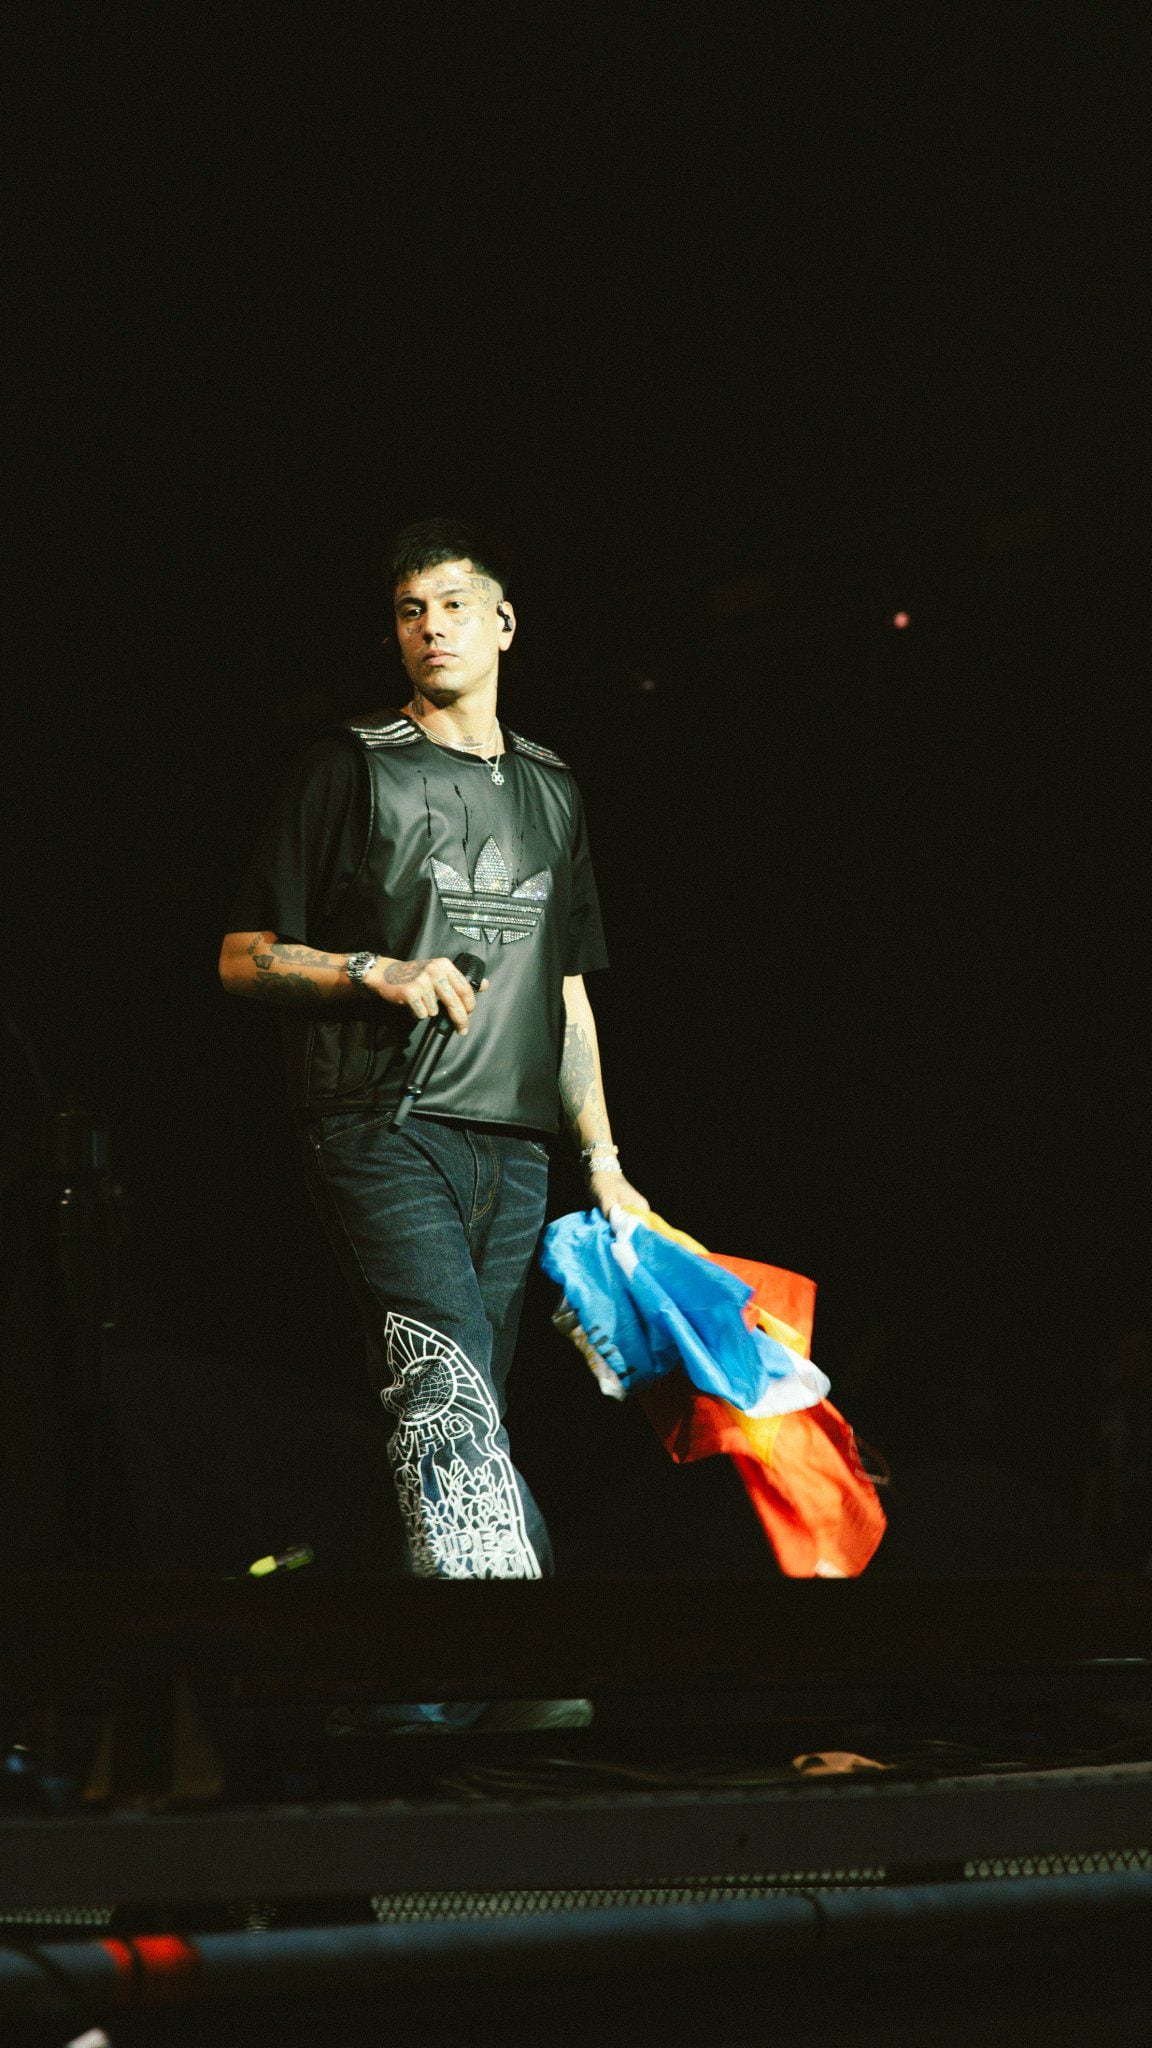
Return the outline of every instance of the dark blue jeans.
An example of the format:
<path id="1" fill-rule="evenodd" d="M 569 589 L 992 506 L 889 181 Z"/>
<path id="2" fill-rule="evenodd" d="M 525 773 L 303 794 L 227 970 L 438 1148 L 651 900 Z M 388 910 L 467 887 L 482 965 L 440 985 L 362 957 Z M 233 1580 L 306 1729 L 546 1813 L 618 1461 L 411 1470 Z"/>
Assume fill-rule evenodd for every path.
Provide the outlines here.
<path id="1" fill-rule="evenodd" d="M 544 1219 L 548 1163 L 545 1146 L 529 1138 L 414 1116 L 395 1133 L 375 1111 L 323 1117 L 306 1131 L 306 1163 L 311 1196 L 359 1305 L 367 1337 L 369 1370 L 392 1424 L 388 1454 L 405 1533 L 409 1569 L 419 1575 L 451 1578 L 538 1577 L 552 1569 L 551 1547 L 542 1517 L 526 1483 L 511 1462 L 502 1415 L 528 1270 Z"/>

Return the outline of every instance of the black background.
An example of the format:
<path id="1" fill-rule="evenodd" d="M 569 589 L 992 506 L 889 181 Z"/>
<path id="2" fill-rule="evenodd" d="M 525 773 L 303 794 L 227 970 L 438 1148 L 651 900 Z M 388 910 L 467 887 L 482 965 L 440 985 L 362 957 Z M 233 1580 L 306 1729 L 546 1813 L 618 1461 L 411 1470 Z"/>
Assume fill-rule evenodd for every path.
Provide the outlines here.
<path id="1" fill-rule="evenodd" d="M 225 1520 L 244 1470 L 253 1542 L 270 1521 L 327 1527 L 330 1562 L 374 1555 L 367 1409 L 344 1316 L 297 1188 L 268 1019 L 221 995 L 214 965 L 232 886 L 285 760 L 323 717 L 394 701 L 381 547 L 397 523 L 443 509 L 481 519 L 513 547 L 520 630 L 503 701 L 511 722 L 575 762 L 587 802 L 614 968 L 593 990 L 625 1166 L 662 1212 L 712 1245 L 811 1272 L 821 1286 L 815 1350 L 851 1418 L 904 1466 L 973 1447 L 1072 1512 L 1102 1362 L 1120 1327 L 1148 1320 L 1146 472 L 1139 463 L 1146 364 L 1135 317 L 1144 263 L 1148 13 L 1138 5 L 724 5 L 709 10 L 501 8 L 488 17 L 329 5 L 35 9 L 14 36 L 9 132 L 19 139 L 10 443 L 16 519 L 5 812 L 13 835 L 5 1001 L 38 1043 L 54 1085 L 109 1112 L 133 1207 L 117 1368 L 158 1397 L 132 1459 L 157 1470 L 207 1429 L 204 1484 Z M 687 1473 L 674 1501 L 639 1421 L 599 1410 L 538 1289 L 524 1331 L 518 1442 L 576 1562 L 601 1563 L 663 1515 L 668 1557 L 734 1558 L 744 1539 L 717 1478 Z"/>

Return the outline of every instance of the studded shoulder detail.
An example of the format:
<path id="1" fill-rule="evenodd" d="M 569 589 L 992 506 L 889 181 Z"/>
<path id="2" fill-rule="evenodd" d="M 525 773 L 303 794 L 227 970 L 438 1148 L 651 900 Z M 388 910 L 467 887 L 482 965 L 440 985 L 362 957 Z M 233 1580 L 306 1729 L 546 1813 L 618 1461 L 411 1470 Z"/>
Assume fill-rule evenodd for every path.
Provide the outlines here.
<path id="1" fill-rule="evenodd" d="M 516 751 L 545 765 L 570 774 L 573 772 L 569 764 L 549 748 L 525 738 L 510 728 L 505 727 L 506 737 L 511 740 Z"/>
<path id="2" fill-rule="evenodd" d="M 374 749 L 401 747 L 417 743 L 421 737 L 419 731 L 405 718 L 401 717 L 381 724 L 363 724 L 350 721 L 344 728 L 362 741 L 365 746 Z"/>

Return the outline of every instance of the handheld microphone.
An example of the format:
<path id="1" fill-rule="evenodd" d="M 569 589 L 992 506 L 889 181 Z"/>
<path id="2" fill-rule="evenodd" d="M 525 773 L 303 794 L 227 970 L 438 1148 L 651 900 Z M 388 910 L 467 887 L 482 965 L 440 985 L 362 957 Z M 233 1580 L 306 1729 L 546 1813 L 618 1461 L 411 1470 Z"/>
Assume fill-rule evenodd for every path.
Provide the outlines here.
<path id="1" fill-rule="evenodd" d="M 390 1117 L 387 1128 L 396 1129 L 402 1126 L 414 1105 L 426 1088 L 445 1049 L 454 1027 L 450 1017 L 442 1007 L 436 1016 L 428 1020 L 409 1064 L 403 1096 Z M 454 959 L 453 964 L 468 981 L 474 990 L 479 991 L 485 972 L 485 963 L 475 955 L 463 953 Z"/>

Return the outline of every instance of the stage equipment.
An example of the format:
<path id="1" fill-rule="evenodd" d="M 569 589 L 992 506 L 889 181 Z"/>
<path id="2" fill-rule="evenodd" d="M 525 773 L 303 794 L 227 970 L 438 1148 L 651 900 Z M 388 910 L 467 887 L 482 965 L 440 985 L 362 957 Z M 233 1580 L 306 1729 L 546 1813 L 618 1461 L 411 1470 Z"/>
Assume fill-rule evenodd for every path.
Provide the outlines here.
<path id="1" fill-rule="evenodd" d="M 311 1547 L 305 1544 L 299 1544 L 288 1548 L 279 1553 L 266 1555 L 254 1561 L 248 1568 L 248 1577 L 262 1578 L 297 1569 L 310 1564 L 314 1561 L 314 1553 Z"/>
<path id="2" fill-rule="evenodd" d="M 114 1329 L 118 1314 L 118 1248 L 125 1234 L 123 1189 L 111 1171 L 108 1120 L 72 1098 L 43 1125 L 42 1162 L 53 1189 L 59 1257 L 71 1315 L 80 1331 L 93 1334 Z"/>

